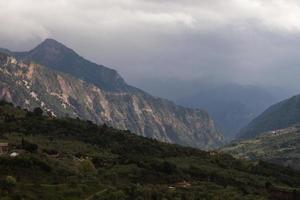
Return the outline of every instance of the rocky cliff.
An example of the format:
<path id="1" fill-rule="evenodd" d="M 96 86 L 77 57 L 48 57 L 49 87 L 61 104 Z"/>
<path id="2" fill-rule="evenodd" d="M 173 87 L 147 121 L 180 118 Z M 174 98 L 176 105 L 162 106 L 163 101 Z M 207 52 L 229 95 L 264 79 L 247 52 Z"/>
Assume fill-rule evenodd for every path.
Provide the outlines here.
<path id="1" fill-rule="evenodd" d="M 0 79 L 0 97 L 26 108 L 31 109 L 37 106 L 48 112 L 56 116 L 63 116 L 67 115 L 84 119 L 91 120 L 97 123 L 104 123 L 120 129 L 128 129 L 140 135 L 157 139 L 161 141 L 202 148 L 208 148 L 216 146 L 223 142 L 223 136 L 217 131 L 212 120 L 206 112 L 198 109 L 189 109 L 176 105 L 170 101 L 154 97 L 142 91 L 127 85 L 119 75 L 108 68 L 101 68 L 97 70 L 109 71 L 116 78 L 108 77 L 108 79 L 96 82 L 79 79 L 76 76 L 57 71 L 50 67 L 45 67 L 41 65 L 24 58 L 19 52 L 17 56 L 9 56 L 6 54 L 1 54 Z M 111 89 L 108 83 L 113 80 L 113 86 Z M 106 83 L 100 88 L 101 81 Z"/>

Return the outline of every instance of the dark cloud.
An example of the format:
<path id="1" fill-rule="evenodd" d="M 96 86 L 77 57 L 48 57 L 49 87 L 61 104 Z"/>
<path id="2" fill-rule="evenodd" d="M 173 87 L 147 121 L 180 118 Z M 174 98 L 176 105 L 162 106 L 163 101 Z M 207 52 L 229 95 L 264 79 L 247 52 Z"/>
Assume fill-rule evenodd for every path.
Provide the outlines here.
<path id="1" fill-rule="evenodd" d="M 94 61 L 116 68 L 130 83 L 148 77 L 188 79 L 213 79 L 237 82 L 246 84 L 275 85 L 297 89 L 300 82 L 296 75 L 300 73 L 299 63 L 300 38 L 300 3 L 295 0 L 273 0 L 269 1 L 257 0 L 230 0 L 226 1 L 212 0 L 163 0 L 90 0 L 86 1 L 78 0 L 12 0 L 8 1 L 0 0 L 0 46 L 16 50 L 25 50 L 31 48 L 47 37 L 54 38 L 73 48 L 84 56 Z"/>

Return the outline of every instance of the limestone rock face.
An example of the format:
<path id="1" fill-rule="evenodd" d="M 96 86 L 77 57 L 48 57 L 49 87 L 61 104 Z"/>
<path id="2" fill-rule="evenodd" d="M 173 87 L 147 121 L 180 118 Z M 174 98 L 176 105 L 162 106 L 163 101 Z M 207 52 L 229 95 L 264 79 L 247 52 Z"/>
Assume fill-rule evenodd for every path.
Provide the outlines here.
<path id="1" fill-rule="evenodd" d="M 154 97 L 140 90 L 126 84 L 120 76 L 115 71 L 108 68 L 99 68 L 97 73 L 111 73 L 112 77 L 108 77 L 104 80 L 96 81 L 85 78 L 81 79 L 75 75 L 65 71 L 62 72 L 52 67 L 46 67 L 29 60 L 30 56 L 20 53 L 8 55 L 0 52 L 0 98 L 10 101 L 19 106 L 29 109 L 40 107 L 45 111 L 59 117 L 65 116 L 78 117 L 84 119 L 93 121 L 100 124 L 105 123 L 116 128 L 129 130 L 139 135 L 156 139 L 165 142 L 175 143 L 204 149 L 219 146 L 223 141 L 223 137 L 216 129 L 213 121 L 207 113 L 201 110 L 184 108 L 164 99 Z M 111 87 L 109 81 L 113 82 Z M 103 82 L 104 86 L 100 86 Z"/>

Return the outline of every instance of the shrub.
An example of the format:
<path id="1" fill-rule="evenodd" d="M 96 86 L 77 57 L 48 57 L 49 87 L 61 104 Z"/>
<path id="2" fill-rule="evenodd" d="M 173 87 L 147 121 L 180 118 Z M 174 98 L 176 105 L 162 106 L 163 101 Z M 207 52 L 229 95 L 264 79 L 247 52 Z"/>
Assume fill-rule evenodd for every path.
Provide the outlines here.
<path id="1" fill-rule="evenodd" d="M 32 153 L 36 153 L 38 149 L 38 145 L 25 140 L 26 139 L 22 138 L 22 147 L 23 149 L 28 151 Z"/>
<path id="2" fill-rule="evenodd" d="M 85 159 L 85 160 L 80 162 L 79 166 L 79 170 L 82 174 L 86 175 L 95 174 L 97 173 L 96 169 L 93 163 L 89 159 Z"/>
<path id="3" fill-rule="evenodd" d="M 38 107 L 33 110 L 33 114 L 38 117 L 43 115 L 43 110 L 40 108 Z"/>
<path id="4" fill-rule="evenodd" d="M 6 176 L 6 178 L 2 181 L 1 186 L 1 188 L 5 190 L 10 191 L 14 189 L 17 183 L 16 179 L 12 176 Z"/>

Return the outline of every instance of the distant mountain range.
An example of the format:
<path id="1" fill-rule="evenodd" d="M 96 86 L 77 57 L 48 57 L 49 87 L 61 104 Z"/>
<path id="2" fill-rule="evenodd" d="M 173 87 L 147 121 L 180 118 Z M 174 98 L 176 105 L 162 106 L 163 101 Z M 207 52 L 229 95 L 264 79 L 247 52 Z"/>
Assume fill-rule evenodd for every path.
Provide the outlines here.
<path id="1" fill-rule="evenodd" d="M 116 71 L 101 65 L 98 65 L 83 58 L 71 49 L 52 39 L 48 39 L 29 52 L 11 52 L 8 50 L 2 50 L 0 57 L 0 97 L 10 101 L 25 108 L 32 109 L 35 107 L 40 107 L 52 115 L 78 117 L 98 123 L 105 123 L 119 129 L 128 129 L 140 135 L 157 139 L 161 141 L 174 143 L 201 148 L 208 148 L 217 146 L 223 142 L 222 134 L 216 129 L 213 121 L 205 111 L 197 109 L 191 109 L 176 105 L 170 101 L 154 97 L 142 91 L 127 84 Z"/>
<path id="2" fill-rule="evenodd" d="M 274 105 L 270 107 L 260 115 L 252 121 L 244 128 L 240 131 L 238 138 L 241 139 L 253 138 L 260 135 L 261 133 L 273 130 L 275 130 L 289 127 L 300 123 L 300 95 L 298 95 L 290 98 Z"/>
<path id="3" fill-rule="evenodd" d="M 254 118 L 258 115 L 270 105 L 276 102 L 276 98 L 271 94 L 265 90 L 261 88 L 253 86 L 244 86 L 236 84 L 228 84 L 221 85 L 209 86 L 205 88 L 201 87 L 197 89 L 197 94 L 187 97 L 178 100 L 177 103 L 184 106 L 195 108 L 202 108 L 208 111 L 215 121 L 218 128 L 223 132 L 227 139 L 233 139 L 239 131 L 242 128 L 250 122 Z"/>
<path id="4" fill-rule="evenodd" d="M 172 100 L 178 104 L 187 107 L 205 109 L 214 120 L 217 127 L 224 135 L 227 140 L 233 140 L 241 128 L 245 127 L 248 123 L 260 114 L 271 105 L 280 101 L 291 95 L 294 92 L 275 87 L 263 87 L 248 85 L 242 85 L 235 83 L 225 81 L 202 78 L 195 80 L 164 79 L 155 78 L 156 79 L 147 78 L 149 79 L 137 80 L 133 83 L 153 95 L 163 97 Z"/>

